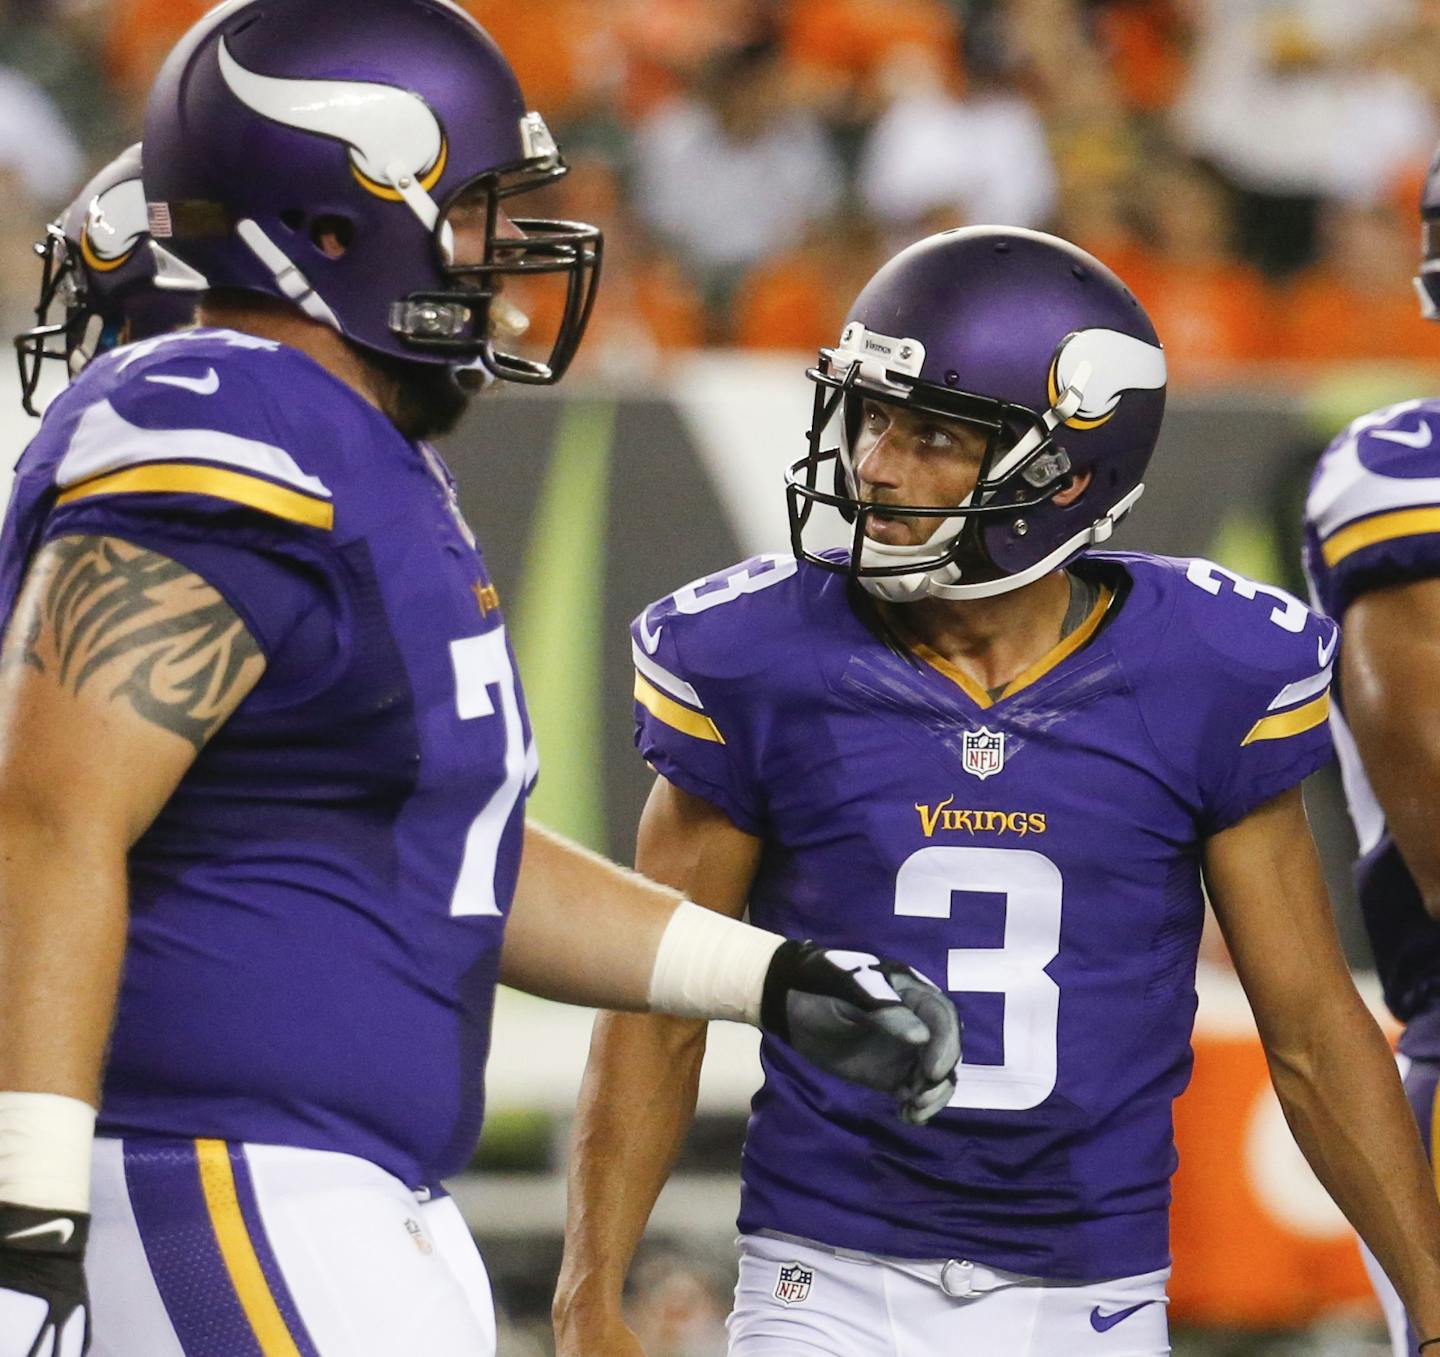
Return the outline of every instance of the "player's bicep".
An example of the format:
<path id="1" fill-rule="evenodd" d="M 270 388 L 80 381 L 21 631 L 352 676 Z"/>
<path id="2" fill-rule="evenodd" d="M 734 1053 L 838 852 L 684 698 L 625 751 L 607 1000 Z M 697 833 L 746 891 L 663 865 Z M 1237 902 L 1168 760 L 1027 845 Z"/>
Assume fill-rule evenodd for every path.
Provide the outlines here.
<path id="1" fill-rule="evenodd" d="M 157 813 L 199 751 L 256 684 L 265 668 L 264 657 L 240 618 L 206 580 L 164 555 L 109 536 L 67 536 L 50 541 L 36 555 L 0 650 L 0 794 L 83 805 L 135 838 Z"/>
<path id="2" fill-rule="evenodd" d="M 697 903 L 736 918 L 744 913 L 760 856 L 762 840 L 736 827 L 726 814 L 706 800 L 680 788 L 662 776 L 656 778 L 642 815 L 637 835 L 636 868 L 647 877 L 680 890 Z"/>
<path id="3" fill-rule="evenodd" d="M 1207 891 L 1263 1037 L 1271 1049 L 1302 1045 L 1311 1026 L 1333 1001 L 1355 1003 L 1353 987 L 1334 926 L 1333 915 L 1299 787 L 1294 786 L 1206 841 L 1203 863 Z"/>
<path id="4" fill-rule="evenodd" d="M 1346 720 L 1388 825 L 1432 913 L 1440 912 L 1440 838 L 1435 834 L 1434 807 L 1440 800 L 1440 599 L 1440 579 L 1426 578 L 1368 592 L 1356 599 L 1347 610 L 1341 658 L 1341 682 Z"/>

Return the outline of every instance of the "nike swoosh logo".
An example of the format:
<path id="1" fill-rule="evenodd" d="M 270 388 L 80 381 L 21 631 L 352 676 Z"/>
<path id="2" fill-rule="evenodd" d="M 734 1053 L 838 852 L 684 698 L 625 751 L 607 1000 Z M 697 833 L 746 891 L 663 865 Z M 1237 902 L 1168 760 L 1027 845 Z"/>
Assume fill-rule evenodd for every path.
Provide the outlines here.
<path id="1" fill-rule="evenodd" d="M 1408 432 L 1401 430 L 1378 430 L 1374 432 L 1374 437 L 1391 441 L 1416 450 L 1428 447 L 1433 439 L 1433 430 L 1429 424 L 1423 421 L 1415 430 Z"/>
<path id="2" fill-rule="evenodd" d="M 639 627 L 642 644 L 647 654 L 653 655 L 658 647 L 663 625 L 657 626 L 652 634 L 648 625 L 648 611 L 641 615 Z"/>
<path id="3" fill-rule="evenodd" d="M 1140 1310 L 1156 1302 L 1147 1300 L 1115 1312 L 1103 1313 L 1098 1306 L 1092 1309 L 1089 1317 L 1092 1329 L 1098 1333 L 1105 1333 Z"/>
<path id="4" fill-rule="evenodd" d="M 1322 641 L 1317 641 L 1317 655 L 1319 666 L 1323 669 L 1329 664 L 1337 646 L 1339 637 L 1339 633 L 1337 629 L 1331 636 L 1328 646 Z"/>
<path id="5" fill-rule="evenodd" d="M 67 1219 L 58 1219 L 53 1221 L 11 1233 L 5 1236 L 6 1243 L 29 1239 L 40 1239 L 49 1234 L 54 1234 L 61 1245 L 69 1243 L 74 1233 L 74 1221 Z"/>
<path id="6" fill-rule="evenodd" d="M 196 378 L 167 374 L 148 375 L 145 379 L 153 383 L 169 385 L 204 396 L 214 395 L 221 384 L 218 374 L 212 366 L 204 377 Z"/>

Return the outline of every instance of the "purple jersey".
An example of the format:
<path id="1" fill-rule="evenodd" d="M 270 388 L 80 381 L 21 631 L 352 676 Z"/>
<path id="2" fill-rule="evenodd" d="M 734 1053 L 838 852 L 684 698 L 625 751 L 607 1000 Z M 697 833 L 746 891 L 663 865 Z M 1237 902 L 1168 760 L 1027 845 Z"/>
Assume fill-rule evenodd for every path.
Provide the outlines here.
<path id="1" fill-rule="evenodd" d="M 483 1075 L 504 919 L 518 871 L 525 790 L 535 777 L 535 753 L 494 590 L 437 456 L 402 437 L 378 411 L 299 352 L 232 332 L 199 330 L 127 347 L 97 362 L 55 402 L 19 464 L 0 549 L 0 605 L 9 616 L 28 560 L 44 541 L 66 534 L 108 534 L 169 556 L 206 578 L 243 619 L 268 661 L 261 681 L 199 755 L 164 810 L 129 855 L 131 917 L 126 962 L 99 1123 L 104 1135 L 205 1137 L 333 1150 L 366 1157 L 416 1186 L 458 1169 L 471 1154 L 483 1111 Z"/>
<path id="2" fill-rule="evenodd" d="M 741 1229 L 774 1231 L 887 1256 L 966 1259 L 1050 1279 L 1096 1279 L 1144 1273 L 1167 1264 L 1169 1180 L 1176 1163 L 1170 1107 L 1189 1077 L 1196 955 L 1204 916 L 1199 867 L 1203 841 L 1301 780 L 1330 757 L 1325 719 L 1335 627 L 1281 591 L 1254 584 L 1208 562 L 1110 553 L 1087 556 L 1078 567 L 1103 587 L 1091 618 L 994 701 L 940 657 L 898 645 L 867 601 L 833 573 L 766 556 L 687 587 L 649 608 L 634 625 L 639 750 L 663 777 L 712 803 L 766 845 L 749 903 L 755 924 L 830 946 L 892 954 L 950 989 L 965 1021 L 965 1052 L 952 1105 L 924 1129 L 901 1124 L 890 1101 L 822 1075 L 773 1039 L 762 1045 L 766 1082 L 755 1098 L 743 1163 Z"/>
<path id="3" fill-rule="evenodd" d="M 1440 401 L 1408 401 L 1357 419 L 1333 441 L 1318 463 L 1306 502 L 1305 566 L 1315 604 L 1341 624 L 1348 605 L 1368 590 L 1440 574 L 1440 441 Z M 1393 841 L 1339 710 L 1332 717 L 1347 800 L 1362 854 L 1356 864 L 1357 892 L 1387 1002 L 1396 1017 L 1409 1025 L 1424 1012 L 1440 1016 L 1440 926 L 1426 912 L 1414 882 Z M 1410 1055 L 1440 1056 L 1440 1020 L 1409 1026 L 1400 1044 Z"/>

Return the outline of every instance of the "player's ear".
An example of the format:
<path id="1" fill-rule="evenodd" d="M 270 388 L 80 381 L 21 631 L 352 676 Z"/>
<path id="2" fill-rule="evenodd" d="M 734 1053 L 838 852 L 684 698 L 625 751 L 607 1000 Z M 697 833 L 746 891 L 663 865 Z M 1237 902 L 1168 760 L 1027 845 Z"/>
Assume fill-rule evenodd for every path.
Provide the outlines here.
<path id="1" fill-rule="evenodd" d="M 1076 501 L 1088 487 L 1092 479 L 1092 472 L 1088 469 L 1072 475 L 1067 485 L 1053 496 L 1053 502 L 1062 507 L 1068 506 Z"/>

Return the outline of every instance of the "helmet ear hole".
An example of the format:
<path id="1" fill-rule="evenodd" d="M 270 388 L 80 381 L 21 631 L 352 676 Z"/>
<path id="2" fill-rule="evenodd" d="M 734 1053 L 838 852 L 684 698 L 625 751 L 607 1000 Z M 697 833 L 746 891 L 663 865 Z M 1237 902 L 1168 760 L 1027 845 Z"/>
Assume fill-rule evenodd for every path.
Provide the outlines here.
<path id="1" fill-rule="evenodd" d="M 322 253 L 331 258 L 341 258 L 347 253 L 353 243 L 355 234 L 353 222 L 339 215 L 327 215 L 316 218 L 310 225 L 309 233 L 311 241 Z"/>
<path id="2" fill-rule="evenodd" d="M 287 229 L 293 232 L 297 232 L 303 227 L 305 220 L 305 212 L 299 208 L 290 208 L 282 211 L 279 215 L 280 220 Z"/>

